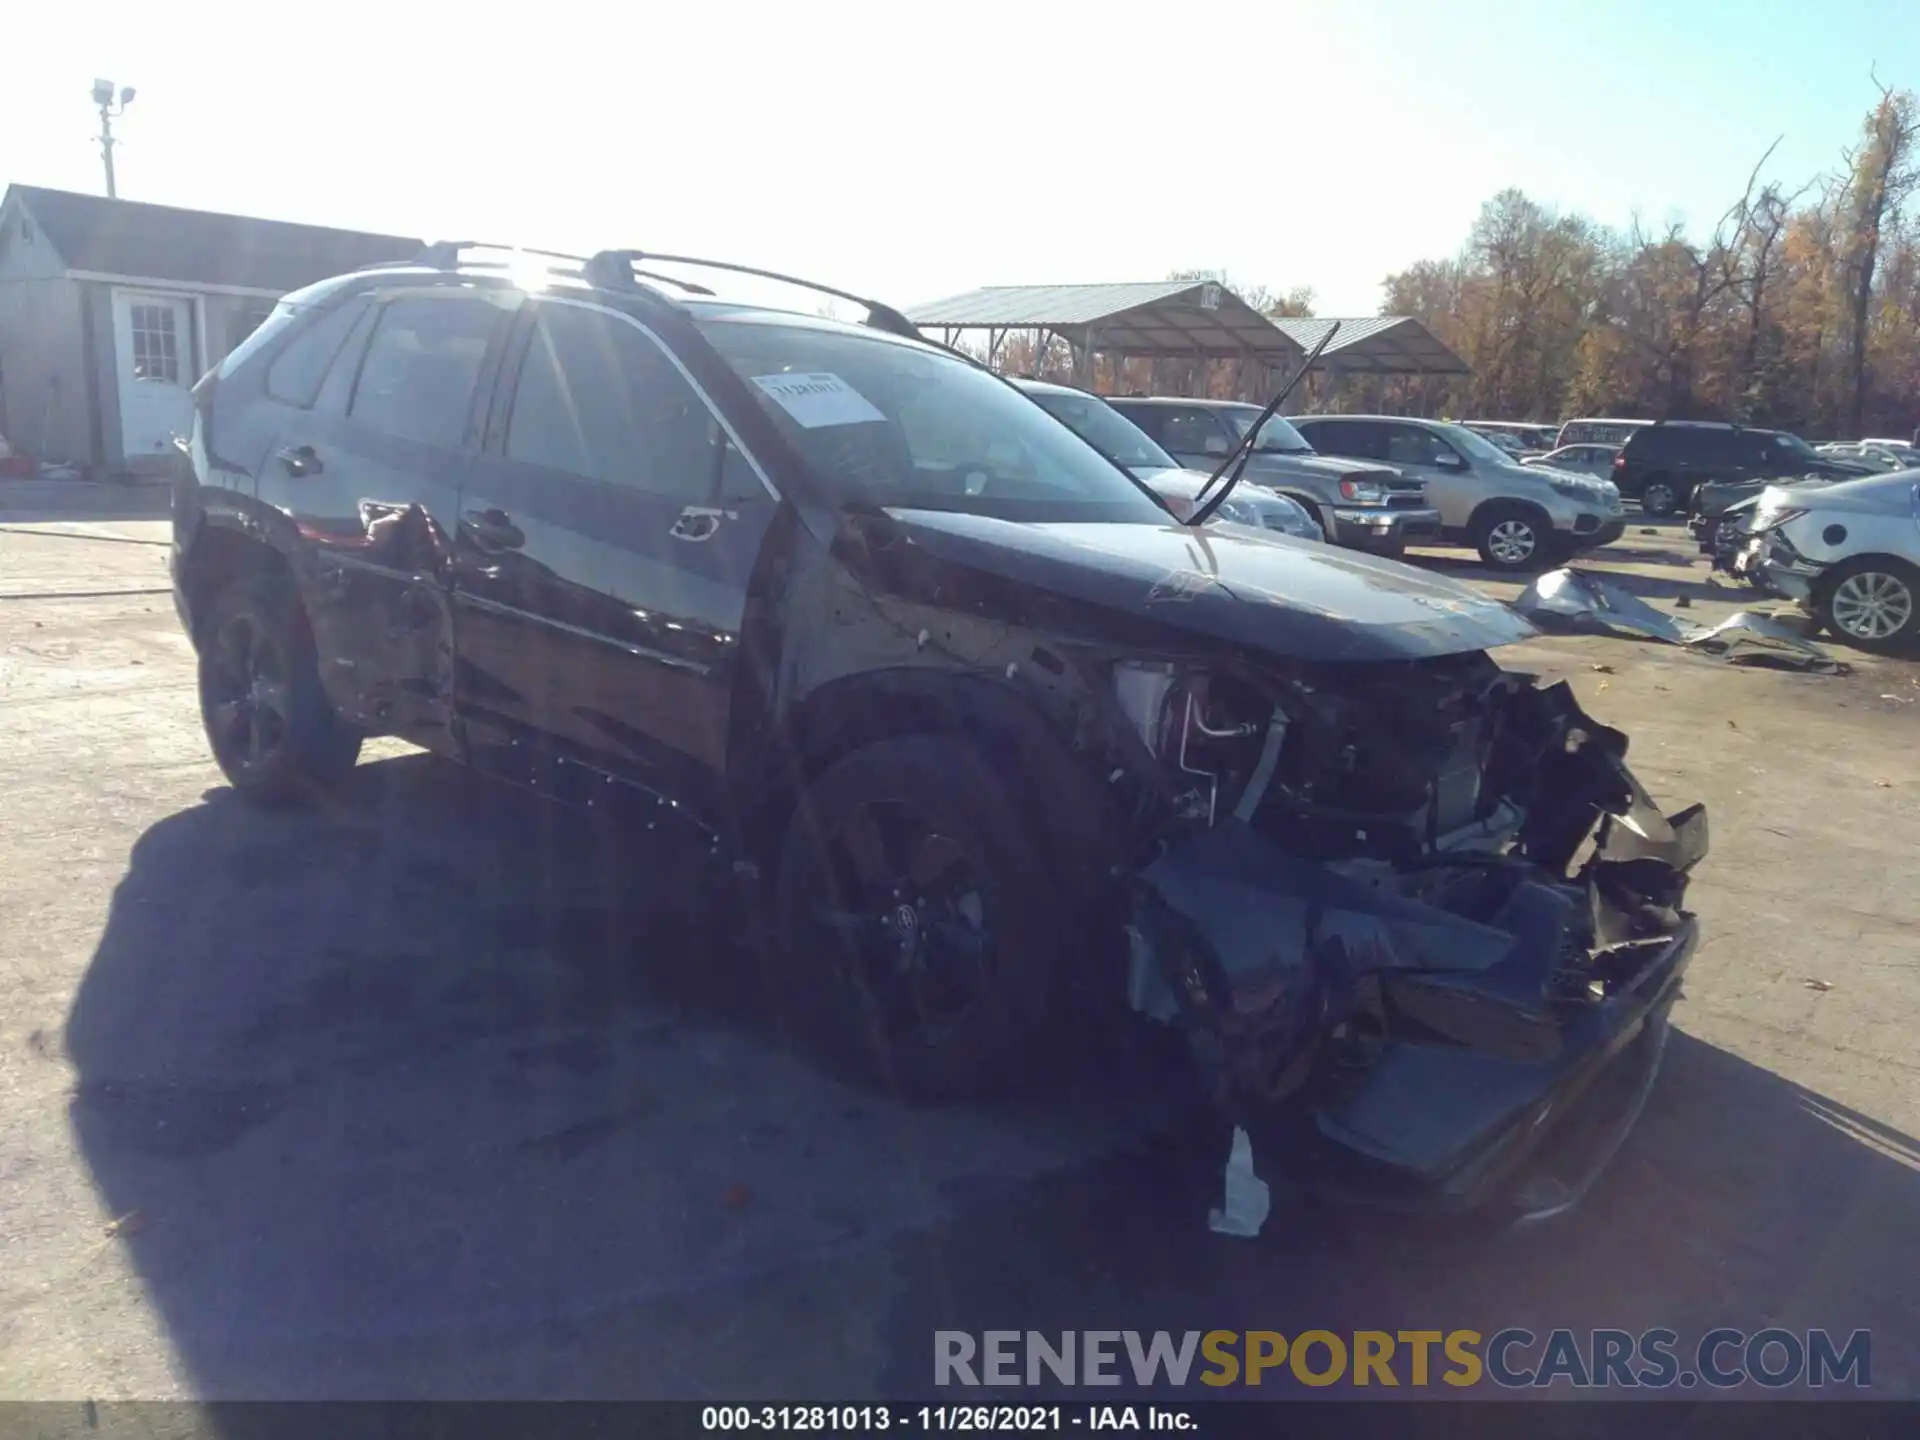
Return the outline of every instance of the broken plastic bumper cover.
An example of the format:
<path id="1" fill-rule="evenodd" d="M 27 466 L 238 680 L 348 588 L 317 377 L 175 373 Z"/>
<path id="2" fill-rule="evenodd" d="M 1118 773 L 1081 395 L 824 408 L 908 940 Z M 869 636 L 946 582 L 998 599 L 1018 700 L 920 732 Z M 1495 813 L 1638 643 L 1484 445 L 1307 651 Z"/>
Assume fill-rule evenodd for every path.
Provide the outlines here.
<path id="1" fill-rule="evenodd" d="M 1731 663 L 1843 674 L 1847 668 L 1776 617 L 1743 610 L 1712 626 L 1698 625 L 1661 612 L 1622 587 L 1595 574 L 1564 567 L 1538 576 L 1514 601 L 1514 608 L 1544 630 L 1646 638 L 1717 656 Z"/>
<path id="2" fill-rule="evenodd" d="M 1668 1014 L 1698 938 L 1694 917 L 1679 908 L 1688 871 L 1707 850 L 1706 817 L 1700 806 L 1666 819 L 1649 810 L 1637 788 L 1632 812 L 1600 820 L 1595 860 L 1572 882 L 1520 861 L 1488 868 L 1503 877 L 1485 915 L 1474 920 L 1292 856 L 1239 821 L 1223 823 L 1172 846 L 1136 880 L 1132 1000 L 1144 1013 L 1183 1024 L 1212 1100 L 1249 1144 L 1256 1178 L 1333 1198 L 1391 1209 L 1455 1211 L 1502 1204 L 1518 1218 L 1556 1213 L 1575 1202 L 1611 1158 L 1639 1113 L 1660 1060 Z"/>

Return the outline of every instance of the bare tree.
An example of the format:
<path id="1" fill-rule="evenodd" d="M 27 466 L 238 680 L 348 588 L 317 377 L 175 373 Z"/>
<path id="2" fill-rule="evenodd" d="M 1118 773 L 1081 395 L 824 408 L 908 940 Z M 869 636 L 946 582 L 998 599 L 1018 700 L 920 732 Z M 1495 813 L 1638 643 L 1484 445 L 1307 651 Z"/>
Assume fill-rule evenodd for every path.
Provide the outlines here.
<path id="1" fill-rule="evenodd" d="M 1848 391 L 1846 421 L 1850 435 L 1860 435 L 1866 406 L 1869 315 L 1884 226 L 1891 212 L 1896 215 L 1920 182 L 1920 163 L 1916 163 L 1916 141 L 1920 139 L 1920 121 L 1912 92 L 1891 90 L 1874 79 L 1881 98 L 1865 122 L 1862 142 L 1845 157 L 1850 172 L 1845 211 L 1844 260 L 1849 308 Z"/>

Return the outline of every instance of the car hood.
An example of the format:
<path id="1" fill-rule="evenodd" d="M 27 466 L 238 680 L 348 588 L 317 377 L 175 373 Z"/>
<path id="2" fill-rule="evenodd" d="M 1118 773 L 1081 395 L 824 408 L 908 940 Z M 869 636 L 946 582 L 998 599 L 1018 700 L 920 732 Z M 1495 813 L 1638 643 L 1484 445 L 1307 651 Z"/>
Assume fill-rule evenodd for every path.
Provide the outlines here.
<path id="1" fill-rule="evenodd" d="M 1330 481 L 1362 475 L 1376 476 L 1387 482 L 1420 483 L 1403 476 L 1399 470 L 1372 460 L 1345 458 L 1315 453 L 1295 454 L 1255 450 L 1249 458 L 1246 474 L 1256 477 L 1262 473 L 1308 477 L 1322 477 Z"/>
<path id="2" fill-rule="evenodd" d="M 959 512 L 891 508 L 886 512 L 911 555 L 889 569 L 903 576 L 954 566 L 1094 606 L 1283 657 L 1316 661 L 1370 661 L 1419 659 L 1489 649 L 1535 635 L 1532 625 L 1508 606 L 1461 584 L 1396 562 L 1240 526 L 1215 532 L 1171 524 L 1017 522 Z"/>
<path id="3" fill-rule="evenodd" d="M 1920 468 L 1896 472 L 1883 472 L 1867 477 L 1829 483 L 1805 483 L 1789 486 L 1770 486 L 1763 495 L 1762 509 L 1771 509 L 1791 504 L 1793 508 L 1885 515 L 1914 515 L 1920 512 Z M 1776 490 L 1781 492 L 1779 505 L 1767 505 Z"/>

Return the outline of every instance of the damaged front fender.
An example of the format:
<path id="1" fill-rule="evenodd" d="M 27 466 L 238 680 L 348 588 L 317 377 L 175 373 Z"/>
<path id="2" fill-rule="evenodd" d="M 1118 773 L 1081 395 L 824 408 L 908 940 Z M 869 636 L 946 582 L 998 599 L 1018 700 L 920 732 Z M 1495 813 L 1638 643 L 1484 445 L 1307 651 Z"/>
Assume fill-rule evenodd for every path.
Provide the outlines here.
<path id="1" fill-rule="evenodd" d="M 1184 1028 L 1211 1097 L 1249 1147 L 1258 1178 L 1399 1208 L 1466 1208 L 1503 1196 L 1522 1210 L 1559 1207 L 1588 1184 L 1637 1111 L 1644 1085 L 1599 1084 L 1629 1051 L 1655 1060 L 1661 1031 L 1695 941 L 1695 921 L 1682 907 L 1689 873 L 1708 848 L 1704 808 L 1663 816 L 1621 762 L 1624 740 L 1582 715 L 1563 688 L 1519 691 L 1509 742 L 1542 745 L 1559 769 L 1525 795 L 1488 794 L 1487 806 L 1525 797 L 1533 811 L 1508 850 L 1432 854 L 1391 866 L 1313 860 L 1288 851 L 1284 838 L 1235 818 L 1172 843 L 1133 883 L 1130 997 L 1137 1011 Z M 1529 1157 L 1549 1153 L 1563 1136 L 1551 1173 L 1529 1173 Z M 1563 1137 L 1605 1130 L 1608 1143 L 1572 1143 Z M 1229 1165 L 1230 1184 L 1246 1194 L 1250 1177 Z"/>

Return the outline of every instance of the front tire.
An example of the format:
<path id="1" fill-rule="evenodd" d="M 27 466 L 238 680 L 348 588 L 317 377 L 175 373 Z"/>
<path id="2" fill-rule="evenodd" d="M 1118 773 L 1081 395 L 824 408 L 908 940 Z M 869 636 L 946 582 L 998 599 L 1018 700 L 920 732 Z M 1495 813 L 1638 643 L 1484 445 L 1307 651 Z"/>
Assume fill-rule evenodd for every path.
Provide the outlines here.
<path id="1" fill-rule="evenodd" d="M 1062 896 L 1008 795 L 1007 780 L 973 746 L 953 736 L 919 736 L 875 742 L 838 761 L 808 787 L 796 807 L 778 862 L 776 905 L 780 934 L 771 991 L 833 1059 L 911 1099 L 952 1101 L 1000 1089 L 1032 1066 L 1056 990 L 1055 969 L 1065 933 L 1058 916 Z"/>
<path id="2" fill-rule="evenodd" d="M 1472 538 L 1483 564 L 1497 571 L 1511 573 L 1537 569 L 1551 558 L 1553 551 L 1552 531 L 1532 512 L 1512 506 L 1490 506 L 1474 518 Z"/>
<path id="3" fill-rule="evenodd" d="M 1843 562 L 1825 575 L 1816 598 L 1816 613 L 1827 631 L 1861 649 L 1878 654 L 1896 654 L 1912 648 L 1920 638 L 1920 570 L 1892 558 L 1865 556 Z"/>
<path id="4" fill-rule="evenodd" d="M 306 799 L 338 784 L 357 761 L 362 736 L 336 715 L 321 686 L 312 640 L 288 580 L 260 575 L 234 582 L 218 595 L 200 628 L 198 682 L 202 720 L 213 756 L 234 789 L 249 800 L 278 805 Z"/>

